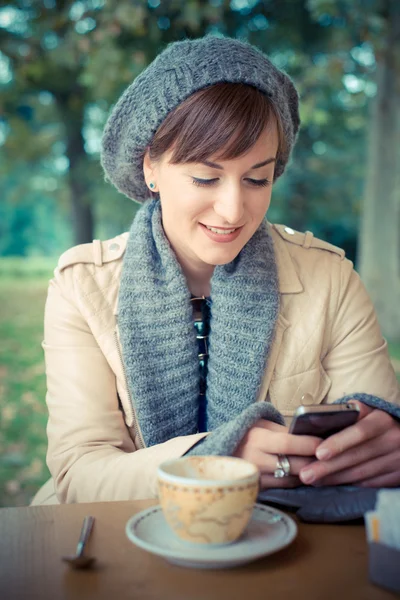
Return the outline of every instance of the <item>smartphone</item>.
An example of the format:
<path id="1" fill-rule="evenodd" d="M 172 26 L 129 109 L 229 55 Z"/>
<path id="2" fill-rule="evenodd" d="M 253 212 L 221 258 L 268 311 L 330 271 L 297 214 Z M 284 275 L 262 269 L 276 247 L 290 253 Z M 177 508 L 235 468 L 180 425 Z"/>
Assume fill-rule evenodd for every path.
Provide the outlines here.
<path id="1" fill-rule="evenodd" d="M 300 406 L 295 413 L 289 429 L 289 433 L 300 435 L 313 435 L 325 439 L 331 435 L 353 424 L 357 421 L 359 414 L 359 410 L 358 406 L 350 403 L 345 404 L 329 405 L 318 405 Z"/>

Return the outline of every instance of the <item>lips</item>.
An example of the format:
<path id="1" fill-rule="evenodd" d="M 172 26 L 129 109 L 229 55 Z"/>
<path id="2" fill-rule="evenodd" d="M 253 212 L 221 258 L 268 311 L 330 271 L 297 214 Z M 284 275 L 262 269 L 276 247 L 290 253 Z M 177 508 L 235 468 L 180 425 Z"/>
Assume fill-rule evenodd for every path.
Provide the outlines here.
<path id="1" fill-rule="evenodd" d="M 216 242 L 221 243 L 228 243 L 234 241 L 240 234 L 243 226 L 236 228 L 213 227 L 213 229 L 228 231 L 231 233 L 220 233 L 212 231 L 208 228 L 211 226 L 207 226 L 199 222 L 199 224 L 203 231 L 207 236 L 207 237 Z"/>
<path id="2" fill-rule="evenodd" d="M 208 229 L 214 233 L 219 234 L 225 234 L 232 233 L 238 228 L 224 228 L 207 226 L 206 224 L 207 229 Z"/>

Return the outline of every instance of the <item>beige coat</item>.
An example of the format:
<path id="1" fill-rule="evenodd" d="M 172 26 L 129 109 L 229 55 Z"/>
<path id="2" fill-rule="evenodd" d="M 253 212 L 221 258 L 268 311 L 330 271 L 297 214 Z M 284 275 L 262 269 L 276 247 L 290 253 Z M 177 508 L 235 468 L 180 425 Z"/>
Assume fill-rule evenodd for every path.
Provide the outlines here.
<path id="1" fill-rule="evenodd" d="M 156 495 L 155 477 L 157 466 L 165 460 L 183 455 L 204 433 L 181 437 L 144 449 L 133 403 L 128 392 L 116 322 L 118 291 L 124 252 L 128 237 L 126 233 L 104 243 L 99 240 L 72 248 L 62 255 L 50 284 L 45 314 L 45 332 L 43 346 L 45 353 L 48 391 L 47 402 L 49 410 L 47 462 L 53 478 L 35 495 L 34 504 L 57 502 L 54 487 L 59 501 L 66 503 L 150 498 Z M 281 305 L 274 342 L 257 400 L 272 402 L 288 420 L 307 394 L 311 394 L 315 403 L 329 403 L 345 395 L 357 392 L 366 392 L 400 404 L 400 390 L 369 298 L 351 262 L 346 259 L 342 250 L 315 238 L 312 233 L 298 233 L 286 227 L 274 225 L 272 229 L 280 283 Z"/>

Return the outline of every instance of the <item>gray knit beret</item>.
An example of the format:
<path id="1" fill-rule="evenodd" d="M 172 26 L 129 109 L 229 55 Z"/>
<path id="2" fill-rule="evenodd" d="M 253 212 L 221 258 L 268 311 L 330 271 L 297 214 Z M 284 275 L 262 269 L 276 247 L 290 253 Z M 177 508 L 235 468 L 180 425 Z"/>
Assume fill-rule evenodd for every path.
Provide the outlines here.
<path id="1" fill-rule="evenodd" d="M 124 92 L 113 109 L 106 124 L 102 138 L 101 161 L 106 177 L 118 190 L 137 202 L 143 202 L 151 196 L 143 176 L 143 162 L 144 154 L 158 128 L 169 113 L 190 95 L 201 89 L 219 82 L 244 83 L 259 89 L 270 98 L 281 118 L 287 149 L 277 162 L 275 169 L 275 179 L 283 173 L 293 147 L 300 122 L 298 110 L 298 95 L 290 78 L 280 70 L 257 48 L 247 43 L 230 38 L 208 35 L 202 38 L 170 43 Z"/>

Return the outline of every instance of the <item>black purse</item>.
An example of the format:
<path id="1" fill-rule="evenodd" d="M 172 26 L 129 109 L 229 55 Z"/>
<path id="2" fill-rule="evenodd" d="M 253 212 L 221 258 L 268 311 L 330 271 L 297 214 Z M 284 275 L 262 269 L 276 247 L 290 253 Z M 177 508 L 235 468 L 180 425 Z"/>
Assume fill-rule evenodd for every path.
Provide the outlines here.
<path id="1" fill-rule="evenodd" d="M 258 496 L 258 501 L 276 505 L 295 512 L 302 521 L 312 523 L 335 523 L 352 521 L 363 519 L 364 513 L 375 508 L 376 501 L 379 488 L 363 488 L 355 486 L 345 485 L 341 486 L 334 486 L 318 487 L 304 486 L 293 489 L 269 489 L 261 491 Z"/>

